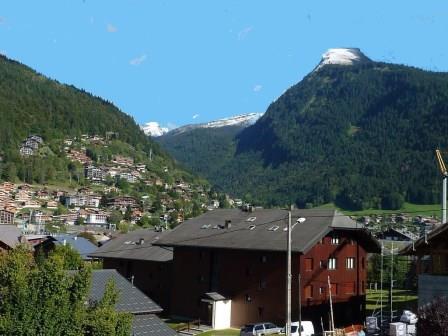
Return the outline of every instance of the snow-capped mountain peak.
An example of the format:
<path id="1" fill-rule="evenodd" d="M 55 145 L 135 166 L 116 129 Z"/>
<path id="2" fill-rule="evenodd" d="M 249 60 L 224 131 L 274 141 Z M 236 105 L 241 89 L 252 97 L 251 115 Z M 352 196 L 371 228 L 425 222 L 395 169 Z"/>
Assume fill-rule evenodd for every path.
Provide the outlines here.
<path id="1" fill-rule="evenodd" d="M 243 126 L 250 125 L 256 122 L 262 115 L 262 113 L 248 113 L 250 114 L 239 115 L 227 118 L 217 120 L 202 124 L 196 125 L 202 128 L 215 128 L 228 126 L 239 125 Z"/>
<path id="2" fill-rule="evenodd" d="M 169 131 L 169 129 L 165 127 L 161 127 L 159 123 L 157 122 L 149 122 L 140 127 L 148 137 L 149 136 L 156 137 L 161 136 Z"/>
<path id="3" fill-rule="evenodd" d="M 356 63 L 361 63 L 370 62 L 371 60 L 361 52 L 359 48 L 331 48 L 326 51 L 322 56 L 322 60 L 316 68 L 315 70 L 319 69 L 326 65 L 336 64 L 339 65 L 352 65 Z"/>
<path id="4" fill-rule="evenodd" d="M 231 117 L 205 123 L 199 124 L 191 124 L 187 125 L 174 129 L 169 132 L 170 135 L 174 135 L 179 134 L 196 129 L 203 128 L 217 128 L 229 126 L 235 126 L 246 127 L 251 125 L 255 123 L 264 113 L 249 113 L 247 114 L 239 115 Z"/>

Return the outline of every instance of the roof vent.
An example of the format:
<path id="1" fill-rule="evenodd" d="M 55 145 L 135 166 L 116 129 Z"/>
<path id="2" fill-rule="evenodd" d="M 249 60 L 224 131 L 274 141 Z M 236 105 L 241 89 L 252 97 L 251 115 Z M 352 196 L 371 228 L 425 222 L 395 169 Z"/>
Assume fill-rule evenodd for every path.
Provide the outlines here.
<path id="1" fill-rule="evenodd" d="M 201 226 L 201 229 L 209 229 L 211 226 L 211 224 L 205 224 Z"/>
<path id="2" fill-rule="evenodd" d="M 254 222 L 256 219 L 256 217 L 250 217 L 245 220 L 248 222 Z"/>
<path id="3" fill-rule="evenodd" d="M 249 226 L 249 230 L 254 230 L 256 227 L 256 225 L 253 225 L 253 224 Z"/>
<path id="4" fill-rule="evenodd" d="M 278 225 L 275 225 L 271 227 L 267 230 L 270 231 L 276 231 L 280 228 L 279 227 Z"/>
<path id="5" fill-rule="evenodd" d="M 139 241 L 139 245 L 143 245 L 144 243 L 144 238 L 140 238 Z"/>

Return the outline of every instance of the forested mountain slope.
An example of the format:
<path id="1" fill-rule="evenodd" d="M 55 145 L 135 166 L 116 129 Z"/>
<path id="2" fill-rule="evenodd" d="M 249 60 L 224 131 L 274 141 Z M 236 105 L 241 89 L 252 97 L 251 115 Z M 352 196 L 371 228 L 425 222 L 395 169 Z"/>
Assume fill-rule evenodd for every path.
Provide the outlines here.
<path id="1" fill-rule="evenodd" d="M 230 193 L 264 205 L 284 205 L 292 202 L 304 207 L 334 201 L 339 205 L 349 209 L 378 208 L 390 208 L 403 199 L 417 203 L 433 203 L 439 200 L 440 181 L 434 157 L 435 147 L 447 148 L 448 110 L 448 74 L 426 71 L 406 66 L 375 62 L 362 55 L 359 62 L 339 63 L 330 57 L 322 61 L 316 69 L 271 104 L 264 115 L 253 125 L 242 130 L 231 141 L 227 140 L 229 152 L 220 159 L 212 159 L 214 151 L 210 147 L 212 141 L 200 140 L 163 144 L 180 161 L 176 152 L 195 153 L 190 159 L 181 159 L 184 163 L 210 179 L 212 183 Z M 191 161 L 207 162 L 208 166 L 201 167 Z M 223 152 L 221 147 L 217 152 Z"/>

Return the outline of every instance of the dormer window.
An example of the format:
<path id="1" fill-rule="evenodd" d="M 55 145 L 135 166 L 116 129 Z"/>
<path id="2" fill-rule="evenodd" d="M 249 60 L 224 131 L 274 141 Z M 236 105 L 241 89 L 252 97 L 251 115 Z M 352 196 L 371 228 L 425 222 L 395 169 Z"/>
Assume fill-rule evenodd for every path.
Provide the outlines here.
<path id="1" fill-rule="evenodd" d="M 331 244 L 334 245 L 339 245 L 339 241 L 340 241 L 338 236 L 332 236 L 331 240 Z"/>

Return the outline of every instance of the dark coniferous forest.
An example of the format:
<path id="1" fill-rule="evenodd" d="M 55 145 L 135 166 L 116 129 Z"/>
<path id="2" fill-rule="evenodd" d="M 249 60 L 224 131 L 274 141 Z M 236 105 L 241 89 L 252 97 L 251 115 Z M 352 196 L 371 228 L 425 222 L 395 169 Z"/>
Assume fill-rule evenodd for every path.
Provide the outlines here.
<path id="1" fill-rule="evenodd" d="M 314 206 L 333 201 L 343 208 L 357 210 L 369 208 L 396 209 L 405 201 L 426 204 L 439 202 L 440 181 L 433 151 L 438 147 L 447 150 L 448 110 L 448 74 L 431 72 L 405 66 L 370 61 L 350 66 L 327 65 L 311 73 L 270 105 L 264 115 L 256 124 L 242 130 L 235 129 L 214 135 L 212 130 L 197 129 L 187 133 L 162 136 L 159 141 L 174 157 L 192 170 L 201 174 L 213 184 L 225 191 L 254 203 L 269 206 L 276 206 L 294 203 L 302 207 Z"/>

